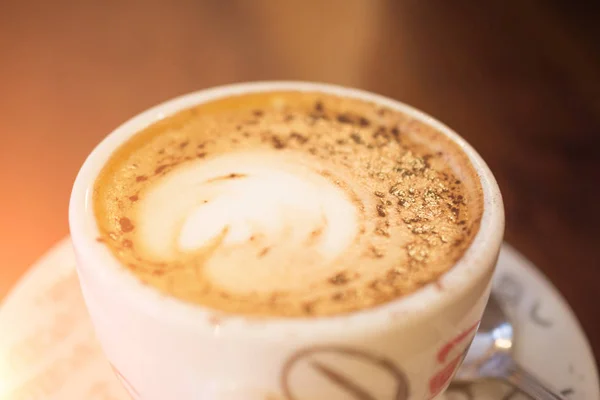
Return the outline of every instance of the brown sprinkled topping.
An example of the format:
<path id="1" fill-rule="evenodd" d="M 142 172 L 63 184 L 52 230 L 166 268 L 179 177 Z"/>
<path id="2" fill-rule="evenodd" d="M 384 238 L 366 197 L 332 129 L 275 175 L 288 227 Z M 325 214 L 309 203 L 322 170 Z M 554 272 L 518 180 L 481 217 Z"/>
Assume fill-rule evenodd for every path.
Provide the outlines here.
<path id="1" fill-rule="evenodd" d="M 235 179 L 244 178 L 248 176 L 246 174 L 234 173 L 230 173 L 230 174 L 223 176 L 213 178 L 207 181 L 208 182 L 213 182 L 222 180 Z"/>
<path id="2" fill-rule="evenodd" d="M 306 136 L 302 135 L 297 132 L 293 132 L 289 135 L 291 139 L 295 139 L 299 144 L 304 144 L 310 139 Z"/>
<path id="3" fill-rule="evenodd" d="M 385 208 L 382 204 L 378 204 L 376 207 L 378 215 L 381 217 L 385 217 L 387 216 L 387 212 Z"/>
<path id="4" fill-rule="evenodd" d="M 378 235 L 386 237 L 390 237 L 390 235 L 389 231 L 385 228 L 381 227 L 378 227 L 375 229 L 375 233 Z"/>
<path id="5" fill-rule="evenodd" d="M 323 233 L 323 227 L 319 227 L 321 228 L 316 229 L 312 231 L 311 230 L 310 236 L 311 238 L 315 238 L 319 236 Z"/>
<path id="6" fill-rule="evenodd" d="M 270 247 L 266 247 L 264 248 L 259 252 L 258 256 L 259 258 L 263 257 L 269 252 L 271 248 Z"/>
<path id="7" fill-rule="evenodd" d="M 134 227 L 134 226 L 130 219 L 126 217 L 123 217 L 119 219 L 119 223 L 121 231 L 125 233 L 127 233 L 133 231 Z"/>
<path id="8" fill-rule="evenodd" d="M 357 144 L 361 144 L 362 143 L 362 139 L 359 133 L 353 132 L 355 133 L 350 134 L 350 138 Z"/>
<path id="9" fill-rule="evenodd" d="M 272 305 L 273 305 L 278 302 L 281 296 L 282 295 L 278 292 L 273 292 L 269 297 L 268 302 Z"/>
<path id="10" fill-rule="evenodd" d="M 344 299 L 345 295 L 344 292 L 337 292 L 332 295 L 332 300 L 336 301 L 340 301 Z"/>
<path id="11" fill-rule="evenodd" d="M 383 192 L 379 191 L 376 191 L 374 192 L 375 196 L 382 198 L 386 196 L 385 195 Z"/>
<path id="12" fill-rule="evenodd" d="M 426 244 L 422 243 L 414 242 L 407 245 L 407 252 L 409 257 L 413 260 L 417 262 L 424 262 L 428 258 L 429 254 L 429 250 Z"/>
<path id="13" fill-rule="evenodd" d="M 354 121 L 350 114 L 338 114 L 336 118 L 338 122 L 346 124 L 353 124 L 354 122 Z"/>
<path id="14" fill-rule="evenodd" d="M 163 165 L 162 165 L 156 168 L 154 172 L 156 173 L 154 174 L 159 174 L 165 170 L 166 169 L 172 166 L 173 165 L 167 164 Z"/>
<path id="15" fill-rule="evenodd" d="M 139 266 L 137 264 L 133 263 L 128 263 L 127 265 L 130 269 L 135 270 L 139 269 Z"/>
<path id="16" fill-rule="evenodd" d="M 403 191 L 401 190 L 402 186 L 399 184 L 395 184 L 391 186 L 389 190 L 389 193 L 395 196 L 399 196 Z"/>
<path id="17" fill-rule="evenodd" d="M 397 270 L 394 268 L 392 268 L 387 271 L 385 275 L 385 279 L 387 284 L 393 284 L 394 282 L 397 278 L 399 274 Z"/>
<path id="18" fill-rule="evenodd" d="M 372 246 L 370 247 L 371 255 L 376 258 L 380 258 L 384 256 L 384 254 L 381 250 L 374 246 Z"/>
<path id="19" fill-rule="evenodd" d="M 142 182 L 147 180 L 148 178 L 146 176 L 142 175 L 141 176 L 137 176 L 136 178 L 136 182 Z"/>
<path id="20" fill-rule="evenodd" d="M 274 148 L 277 149 L 282 149 L 286 147 L 286 143 L 279 137 L 275 135 L 272 138 L 272 143 Z"/>
<path id="21" fill-rule="evenodd" d="M 376 279 L 372 281 L 368 284 L 369 288 L 375 291 L 378 291 L 380 288 L 381 283 L 380 280 Z"/>
<path id="22" fill-rule="evenodd" d="M 385 126 L 379 126 L 374 132 L 372 135 L 373 139 L 377 139 L 377 138 L 381 137 L 385 139 L 388 139 L 388 135 L 387 130 Z"/>
<path id="23" fill-rule="evenodd" d="M 334 285 L 342 285 L 347 284 L 349 280 L 346 272 L 340 272 L 335 275 L 329 279 L 329 282 Z"/>
<path id="24" fill-rule="evenodd" d="M 311 314 L 314 312 L 315 302 L 305 302 L 302 307 L 305 314 Z"/>
<path id="25" fill-rule="evenodd" d="M 228 299 L 232 297 L 231 296 L 229 293 L 222 291 L 220 293 L 219 291 L 219 296 L 222 298 Z"/>

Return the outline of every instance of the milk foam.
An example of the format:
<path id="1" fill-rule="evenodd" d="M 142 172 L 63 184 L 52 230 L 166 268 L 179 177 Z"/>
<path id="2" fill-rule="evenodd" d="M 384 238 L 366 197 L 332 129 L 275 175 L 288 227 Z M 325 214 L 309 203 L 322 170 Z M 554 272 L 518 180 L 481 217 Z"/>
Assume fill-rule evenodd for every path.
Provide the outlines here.
<path id="1" fill-rule="evenodd" d="M 188 255 L 203 259 L 206 267 L 210 270 L 212 279 L 231 290 L 243 290 L 268 291 L 285 289 L 298 283 L 281 277 L 277 279 L 269 278 L 270 272 L 279 269 L 280 274 L 285 274 L 280 265 L 274 267 L 272 263 L 281 263 L 281 251 L 285 250 L 286 256 L 293 259 L 295 254 L 302 258 L 310 254 L 312 264 L 304 267 L 305 269 L 331 262 L 348 251 L 358 233 L 359 227 L 357 206 L 348 194 L 330 179 L 323 176 L 297 157 L 265 151 L 259 152 L 235 152 L 224 154 L 205 160 L 196 160 L 183 164 L 155 182 L 141 196 L 137 217 L 137 241 L 152 258 L 169 262 Z M 244 273 L 255 260 L 248 259 L 238 265 L 211 268 L 211 259 L 244 250 L 260 259 L 250 276 Z M 232 275 L 246 275 L 242 289 L 231 284 L 238 280 Z M 318 279 L 322 274 L 313 274 L 313 278 Z M 291 279 L 296 274 L 288 270 Z"/>
<path id="2" fill-rule="evenodd" d="M 316 93 L 281 92 L 245 95 L 220 100 L 183 111 L 148 127 L 115 151 L 95 184 L 94 205 L 102 240 L 122 264 L 145 283 L 182 300 L 227 313 L 261 316 L 303 316 L 330 315 L 363 309 L 395 299 L 439 278 L 461 257 L 477 231 L 482 208 L 480 188 L 475 174 L 462 150 L 432 128 L 401 113 L 366 102 Z"/>

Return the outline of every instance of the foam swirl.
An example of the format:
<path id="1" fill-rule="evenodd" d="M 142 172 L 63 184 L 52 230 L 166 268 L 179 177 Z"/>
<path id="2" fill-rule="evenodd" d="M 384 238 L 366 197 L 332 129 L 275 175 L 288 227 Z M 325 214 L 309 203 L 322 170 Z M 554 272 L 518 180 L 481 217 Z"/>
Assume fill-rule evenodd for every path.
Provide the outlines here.
<path id="1" fill-rule="evenodd" d="M 358 235 L 360 225 L 356 200 L 344 189 L 316 170 L 314 160 L 310 166 L 289 154 L 283 155 L 270 152 L 235 152 L 182 164 L 147 188 L 140 201 L 137 216 L 137 241 L 153 259 L 168 262 L 191 257 L 200 262 L 212 282 L 223 288 L 236 292 L 264 292 L 307 288 L 307 279 L 316 281 L 324 278 L 323 272 L 331 274 L 331 269 L 319 273 L 318 269 L 345 253 Z"/>

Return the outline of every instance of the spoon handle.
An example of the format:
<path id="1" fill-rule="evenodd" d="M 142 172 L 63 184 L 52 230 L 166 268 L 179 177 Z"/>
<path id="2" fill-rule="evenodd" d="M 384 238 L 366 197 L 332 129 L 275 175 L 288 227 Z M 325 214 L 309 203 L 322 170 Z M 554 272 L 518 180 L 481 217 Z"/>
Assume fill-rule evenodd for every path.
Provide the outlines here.
<path id="1" fill-rule="evenodd" d="M 530 397 L 535 400 L 566 400 L 566 398 L 543 383 L 536 377 L 518 365 L 512 357 L 509 357 L 510 360 L 507 366 L 506 373 L 503 378 L 509 383 Z"/>

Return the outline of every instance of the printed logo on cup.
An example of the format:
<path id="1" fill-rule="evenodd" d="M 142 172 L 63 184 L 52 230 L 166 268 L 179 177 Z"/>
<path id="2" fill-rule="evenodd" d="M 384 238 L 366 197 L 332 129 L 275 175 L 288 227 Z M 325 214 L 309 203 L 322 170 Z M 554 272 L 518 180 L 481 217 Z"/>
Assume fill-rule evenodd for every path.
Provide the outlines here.
<path id="1" fill-rule="evenodd" d="M 409 383 L 403 371 L 390 360 L 363 350 L 338 346 L 324 346 L 305 349 L 292 355 L 285 364 L 281 376 L 281 382 L 283 393 L 288 400 L 307 400 L 315 398 L 318 390 L 319 398 L 327 398 L 331 400 L 404 400 L 409 398 Z"/>
<path id="2" fill-rule="evenodd" d="M 437 353 L 437 361 L 442 368 L 432 376 L 429 382 L 430 398 L 437 396 L 450 381 L 453 376 L 455 371 L 467 352 L 471 342 L 479 324 L 479 320 L 476 323 L 456 336 L 444 345 Z"/>

